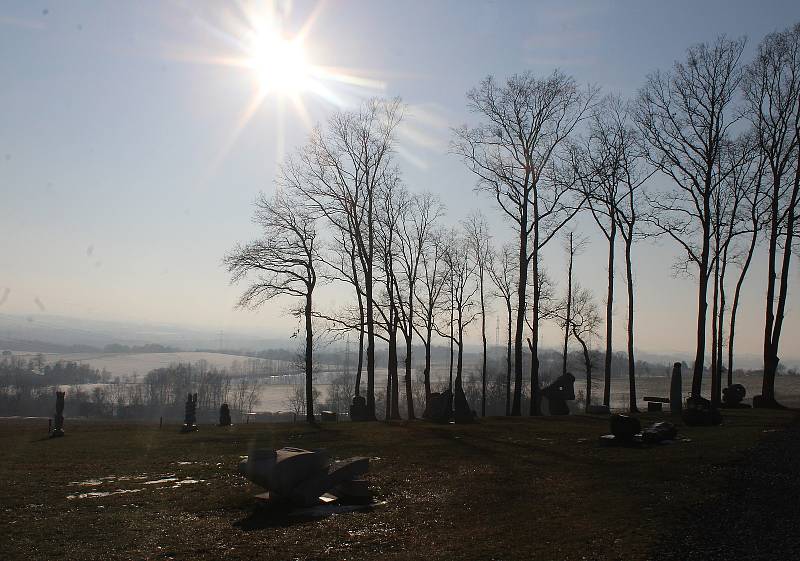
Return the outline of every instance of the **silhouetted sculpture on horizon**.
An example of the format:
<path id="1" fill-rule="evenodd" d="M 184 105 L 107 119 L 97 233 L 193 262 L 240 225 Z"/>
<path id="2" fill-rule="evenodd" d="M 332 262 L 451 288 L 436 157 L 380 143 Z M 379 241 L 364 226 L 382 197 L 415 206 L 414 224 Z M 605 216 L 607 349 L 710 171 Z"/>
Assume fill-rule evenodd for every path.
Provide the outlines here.
<path id="1" fill-rule="evenodd" d="M 717 408 L 712 405 L 711 401 L 700 396 L 694 396 L 687 399 L 685 408 L 682 413 L 682 419 L 685 424 L 691 426 L 708 426 L 719 425 L 722 420 L 721 414 Z"/>
<path id="2" fill-rule="evenodd" d="M 682 409 L 682 385 L 681 362 L 675 362 L 673 367 L 670 388 L 670 410 L 673 415 L 681 415 Z"/>
<path id="3" fill-rule="evenodd" d="M 363 396 L 357 395 L 353 397 L 353 399 L 349 409 L 350 417 L 351 421 L 368 421 L 369 417 L 366 400 Z"/>
<path id="4" fill-rule="evenodd" d="M 220 408 L 219 426 L 226 427 L 231 425 L 231 419 L 230 412 L 228 404 L 222 404 Z"/>
<path id="5" fill-rule="evenodd" d="M 64 436 L 64 432 L 63 427 L 64 419 L 63 415 L 65 392 L 61 391 L 56 391 L 56 413 L 54 419 L 54 428 L 51 437 L 59 437 Z"/>
<path id="6" fill-rule="evenodd" d="M 196 419 L 196 415 L 197 393 L 189 393 L 185 407 L 185 422 L 180 432 L 190 432 L 197 431 Z"/>
<path id="7" fill-rule="evenodd" d="M 548 399 L 550 415 L 568 415 L 570 412 L 566 402 L 575 399 L 575 394 L 574 387 L 575 377 L 569 372 L 560 376 L 551 384 L 541 390 L 541 394 Z"/>
<path id="8" fill-rule="evenodd" d="M 746 394 L 746 390 L 744 386 L 740 384 L 734 384 L 722 390 L 722 397 L 723 401 L 722 406 L 724 408 L 750 408 L 750 405 L 742 403 L 743 400 Z"/>
<path id="9" fill-rule="evenodd" d="M 432 392 L 428 398 L 425 410 L 423 414 L 423 418 L 438 423 L 448 423 L 452 417 L 453 394 L 448 388 L 440 393 L 436 392 Z"/>

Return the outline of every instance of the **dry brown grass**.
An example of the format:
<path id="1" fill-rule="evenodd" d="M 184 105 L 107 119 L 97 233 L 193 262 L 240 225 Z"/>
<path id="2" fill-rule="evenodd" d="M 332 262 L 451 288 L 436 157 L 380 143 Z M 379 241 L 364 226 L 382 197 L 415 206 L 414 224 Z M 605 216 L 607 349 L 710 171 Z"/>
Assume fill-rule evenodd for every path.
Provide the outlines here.
<path id="1" fill-rule="evenodd" d="M 198 433 L 179 435 L 177 427 L 66 421 L 67 437 L 48 441 L 44 421 L 0 421 L 0 529 L 2 559 L 492 559 L 646 560 L 665 529 L 673 528 L 686 508 L 721 490 L 722 483 L 713 477 L 715 467 L 733 462 L 766 431 L 789 422 L 792 412 L 736 411 L 726 413 L 722 427 L 681 429 L 691 441 L 644 450 L 598 447 L 596 438 L 607 430 L 607 420 L 591 416 L 487 419 L 473 426 L 439 426 L 421 422 L 390 424 L 337 423 L 315 428 L 302 425 L 242 425 L 225 429 L 203 425 Z M 373 458 L 368 477 L 378 497 L 388 502 L 371 512 L 346 514 L 297 523 L 268 517 L 255 512 L 252 495 L 260 491 L 235 473 L 239 458 L 255 447 L 278 447 L 286 445 L 328 448 L 335 457 L 366 455 Z M 66 496 L 88 491 L 115 491 L 123 488 L 142 491 L 76 500 Z M 203 481 L 174 488 L 172 482 L 147 485 L 143 482 L 174 474 L 179 480 L 192 479 Z M 112 476 L 130 478 L 82 487 L 74 483 Z"/>

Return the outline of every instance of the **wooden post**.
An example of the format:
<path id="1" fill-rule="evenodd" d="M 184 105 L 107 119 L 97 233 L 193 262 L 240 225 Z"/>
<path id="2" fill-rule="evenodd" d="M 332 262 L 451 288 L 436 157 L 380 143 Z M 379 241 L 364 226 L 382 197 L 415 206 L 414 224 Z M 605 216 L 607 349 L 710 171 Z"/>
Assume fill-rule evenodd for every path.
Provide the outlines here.
<path id="1" fill-rule="evenodd" d="M 50 434 L 52 430 L 52 419 L 48 418 L 48 434 Z"/>
<path id="2" fill-rule="evenodd" d="M 161 416 L 160 419 L 159 425 L 159 429 L 161 429 L 163 425 L 163 416 Z"/>

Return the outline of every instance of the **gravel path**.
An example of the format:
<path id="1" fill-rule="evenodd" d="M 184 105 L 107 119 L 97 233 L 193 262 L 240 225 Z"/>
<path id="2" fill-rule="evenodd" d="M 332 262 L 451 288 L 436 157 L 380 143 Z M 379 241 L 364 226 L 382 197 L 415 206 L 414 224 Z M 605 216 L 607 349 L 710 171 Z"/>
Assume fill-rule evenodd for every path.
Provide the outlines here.
<path id="1" fill-rule="evenodd" d="M 758 561 L 762 560 L 779 561 L 800 560 L 800 417 L 784 429 L 768 433 L 741 461 L 703 475 L 726 479 L 726 492 L 687 512 L 686 525 L 670 539 L 663 541 L 653 559 L 660 561 Z"/>

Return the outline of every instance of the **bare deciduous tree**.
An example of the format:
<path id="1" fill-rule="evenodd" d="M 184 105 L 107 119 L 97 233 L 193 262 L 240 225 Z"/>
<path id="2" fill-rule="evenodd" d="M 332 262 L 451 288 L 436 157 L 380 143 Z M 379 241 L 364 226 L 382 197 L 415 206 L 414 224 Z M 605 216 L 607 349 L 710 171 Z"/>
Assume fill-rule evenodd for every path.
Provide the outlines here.
<path id="1" fill-rule="evenodd" d="M 621 235 L 625 244 L 628 297 L 628 327 L 629 383 L 631 400 L 629 405 L 630 411 L 636 411 L 633 348 L 633 289 L 631 251 L 637 217 L 636 208 L 636 192 L 647 177 L 640 169 L 641 152 L 637 147 L 637 135 L 630 122 L 627 107 L 619 97 L 611 95 L 604 98 L 594 112 L 590 123 L 588 136 L 583 146 L 574 149 L 573 163 L 581 190 L 586 200 L 586 205 L 608 244 L 605 351 L 603 404 L 610 406 L 613 326 L 615 252 L 617 233 Z"/>
<path id="2" fill-rule="evenodd" d="M 370 416 L 375 418 L 375 299 L 373 294 L 376 252 L 375 228 L 377 192 L 383 185 L 396 180 L 397 172 L 392 162 L 396 128 L 402 118 L 402 108 L 399 100 L 373 100 L 366 101 L 357 111 L 335 113 L 329 120 L 325 130 L 315 129 L 309 142 L 296 158 L 289 160 L 285 166 L 286 182 L 302 193 L 334 227 L 352 238 L 361 283 L 354 287 L 357 292 L 363 288 L 365 312 L 363 322 L 367 340 L 367 409 Z"/>
<path id="3" fill-rule="evenodd" d="M 696 266 L 698 279 L 696 350 L 692 384 L 692 397 L 700 398 L 705 355 L 709 279 L 711 274 L 712 203 L 714 194 L 729 170 L 720 169 L 720 152 L 730 128 L 738 120 L 731 107 L 741 78 L 739 63 L 745 40 L 731 40 L 721 37 L 711 44 L 702 43 L 688 48 L 686 62 L 676 62 L 672 72 L 655 72 L 648 77 L 645 85 L 640 91 L 635 115 L 647 150 L 647 158 L 654 167 L 673 181 L 674 189 L 648 198 L 653 211 L 648 221 L 658 234 L 666 235 L 677 243 L 687 254 L 680 266 L 685 272 Z"/>
<path id="4" fill-rule="evenodd" d="M 505 415 L 511 415 L 511 383 L 512 361 L 512 336 L 513 308 L 512 301 L 514 294 L 514 263 L 515 251 L 512 245 L 506 244 L 498 251 L 489 252 L 490 260 L 488 272 L 497 290 L 496 295 L 503 300 L 507 315 L 507 343 L 506 366 L 506 406 Z"/>
<path id="5" fill-rule="evenodd" d="M 231 275 L 232 283 L 249 282 L 249 286 L 239 299 L 238 307 L 256 308 L 281 294 L 303 299 L 301 309 L 305 324 L 305 375 L 307 420 L 313 424 L 313 336 L 312 315 L 313 293 L 317 283 L 317 268 L 319 260 L 317 241 L 316 218 L 302 200 L 293 197 L 285 191 L 279 191 L 269 199 L 262 193 L 255 202 L 256 210 L 254 220 L 262 229 L 262 238 L 243 245 L 237 245 L 225 255 L 223 262 Z"/>
<path id="6" fill-rule="evenodd" d="M 477 188 L 491 195 L 504 213 L 513 220 L 519 245 L 516 321 L 514 345 L 515 359 L 515 384 L 512 414 L 521 415 L 523 333 L 526 319 L 528 274 L 532 262 L 533 286 L 533 330 L 534 363 L 532 384 L 538 385 L 538 280 L 540 251 L 578 210 L 568 202 L 570 190 L 556 177 L 554 161 L 563 143 L 582 119 L 596 96 L 596 89 L 580 91 L 573 78 L 557 71 L 546 78 L 538 78 L 529 73 L 514 75 L 501 85 L 490 76 L 468 93 L 469 109 L 484 120 L 474 128 L 464 127 L 456 132 L 455 149 L 478 179 Z M 535 413 L 533 399 L 531 413 Z"/>
<path id="7" fill-rule="evenodd" d="M 800 23 L 784 31 L 770 34 L 760 43 L 756 58 L 746 69 L 743 87 L 749 106 L 749 116 L 754 126 L 756 140 L 765 160 L 768 181 L 764 191 L 768 209 L 765 217 L 767 230 L 768 256 L 767 287 L 763 349 L 764 371 L 761 399 L 753 404 L 768 407 L 778 407 L 774 392 L 775 378 L 779 362 L 779 345 L 786 305 L 791 257 L 794 247 L 800 199 Z"/>
<path id="8" fill-rule="evenodd" d="M 435 225 L 444 212 L 443 206 L 436 196 L 428 193 L 412 195 L 398 224 L 399 244 L 398 266 L 399 274 L 395 275 L 397 296 L 399 303 L 399 326 L 405 341 L 405 383 L 407 407 L 407 417 L 412 420 L 415 416 L 411 375 L 412 365 L 412 341 L 414 333 L 418 332 L 415 323 L 418 319 L 415 309 L 417 285 L 420 278 L 420 267 L 424 260 L 424 254 L 429 246 Z M 426 376 L 426 401 L 429 394 L 429 376 Z M 426 367 L 430 368 L 429 340 Z"/>
<path id="9" fill-rule="evenodd" d="M 464 223 L 464 227 L 468 242 L 469 249 L 475 264 L 475 272 L 478 284 L 481 320 L 482 357 L 481 378 L 481 417 L 486 415 L 487 360 L 486 315 L 485 283 L 492 252 L 490 241 L 489 227 L 485 217 L 482 213 L 476 211 L 471 213 Z"/>

